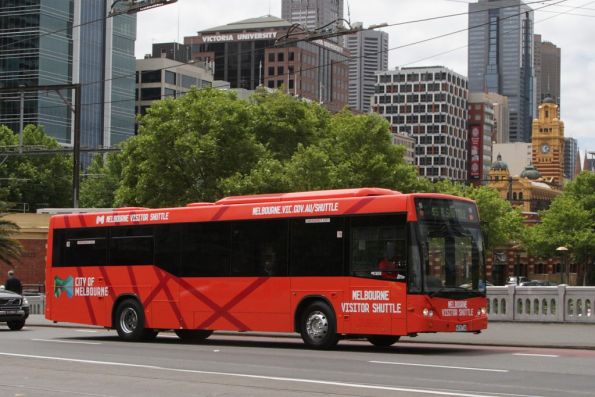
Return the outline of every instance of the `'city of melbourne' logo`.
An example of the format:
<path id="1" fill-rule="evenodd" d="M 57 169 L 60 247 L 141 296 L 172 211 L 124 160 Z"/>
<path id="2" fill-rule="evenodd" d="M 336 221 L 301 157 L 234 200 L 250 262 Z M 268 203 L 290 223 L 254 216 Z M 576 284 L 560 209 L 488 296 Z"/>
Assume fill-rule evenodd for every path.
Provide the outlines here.
<path id="1" fill-rule="evenodd" d="M 104 224 L 105 222 L 105 216 L 103 215 L 101 215 L 96 217 L 96 224 Z"/>
<path id="2" fill-rule="evenodd" d="M 63 279 L 58 276 L 54 276 L 54 294 L 57 299 L 63 294 L 61 293 L 66 293 L 68 298 L 73 298 L 74 294 L 73 282 L 74 280 L 72 276 L 68 276 L 67 278 Z"/>

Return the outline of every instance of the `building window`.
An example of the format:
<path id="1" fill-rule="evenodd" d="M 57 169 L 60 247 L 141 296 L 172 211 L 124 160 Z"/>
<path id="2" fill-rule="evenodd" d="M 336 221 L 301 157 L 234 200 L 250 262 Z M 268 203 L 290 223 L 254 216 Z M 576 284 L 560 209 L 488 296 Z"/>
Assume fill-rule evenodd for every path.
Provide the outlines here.
<path id="1" fill-rule="evenodd" d="M 284 61 L 284 54 L 283 52 L 279 52 L 277 55 L 277 61 L 282 62 Z"/>
<path id="2" fill-rule="evenodd" d="M 161 88 L 142 88 L 141 91 L 141 101 L 153 100 L 157 100 L 161 99 Z"/>
<path id="3" fill-rule="evenodd" d="M 272 52 L 268 54 L 268 61 L 270 62 L 274 62 L 275 60 L 275 53 Z"/>
<path id="4" fill-rule="evenodd" d="M 165 73 L 165 83 L 175 85 L 176 83 L 176 73 L 166 70 Z"/>
<path id="5" fill-rule="evenodd" d="M 289 81 L 289 89 L 294 89 L 294 81 L 295 80 L 291 79 Z"/>
<path id="6" fill-rule="evenodd" d="M 141 75 L 142 81 L 142 83 L 150 83 L 161 82 L 161 70 L 149 70 L 145 71 L 142 71 Z"/>
<path id="7" fill-rule="evenodd" d="M 271 89 L 274 88 L 274 80 L 269 80 L 267 85 L 269 89 L 270 87 Z"/>
<path id="8" fill-rule="evenodd" d="M 288 61 L 294 61 L 295 55 L 294 57 L 294 52 L 289 52 L 288 55 Z"/>
<path id="9" fill-rule="evenodd" d="M 283 66 L 279 66 L 277 69 L 277 74 L 280 76 L 284 74 L 284 68 Z"/>
<path id="10" fill-rule="evenodd" d="M 275 70 L 274 67 L 268 67 L 268 76 L 274 76 L 275 72 L 273 71 Z"/>

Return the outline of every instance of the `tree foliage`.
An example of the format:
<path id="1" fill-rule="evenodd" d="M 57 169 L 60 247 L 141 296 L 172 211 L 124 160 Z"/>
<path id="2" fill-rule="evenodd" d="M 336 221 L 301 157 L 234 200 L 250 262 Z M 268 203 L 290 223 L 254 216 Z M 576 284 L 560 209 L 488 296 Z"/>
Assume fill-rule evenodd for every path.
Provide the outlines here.
<path id="1" fill-rule="evenodd" d="M 551 256 L 555 254 L 557 247 L 563 246 L 569 249 L 569 253 L 576 262 L 582 264 L 589 264 L 594 259 L 595 247 L 595 173 L 583 172 L 573 181 L 567 184 L 565 191 L 553 201 L 548 209 L 540 213 L 541 223 L 528 230 L 525 237 L 525 243 L 535 255 L 544 256 Z"/>
<path id="2" fill-rule="evenodd" d="M 0 217 L 0 261 L 4 262 L 10 265 L 12 261 L 16 259 L 20 256 L 22 248 L 18 241 L 13 238 L 12 235 L 19 231 L 19 227 L 13 222 Z"/>
<path id="3" fill-rule="evenodd" d="M 0 167 L 0 177 L 6 182 L 1 191 L 1 199 L 9 203 L 27 203 L 32 211 L 40 207 L 67 207 L 71 205 L 72 189 L 72 156 L 49 154 L 45 155 L 17 156 L 9 157 Z M 29 125 L 23 129 L 23 145 L 40 145 L 50 149 L 56 149 L 60 147 L 55 139 L 46 135 L 42 127 Z M 4 126 L 0 126 L 0 146 L 18 146 L 18 136 L 11 130 Z"/>
<path id="4" fill-rule="evenodd" d="M 106 174 L 106 182 L 87 178 L 82 187 L 82 201 L 87 205 L 95 206 L 96 202 L 107 203 L 111 198 L 116 206 L 144 206 L 155 207 L 181 205 L 195 201 L 212 201 L 227 195 L 372 186 L 384 187 L 406 192 L 429 189 L 429 184 L 424 178 L 419 178 L 415 169 L 403 161 L 403 147 L 391 145 L 388 122 L 377 115 L 354 115 L 347 111 L 332 115 L 319 104 L 304 102 L 278 91 L 271 93 L 259 91 L 248 101 L 238 100 L 233 93 L 209 89 L 191 91 L 182 98 L 157 101 L 140 120 L 139 135 L 123 143 L 121 153 L 108 156 L 106 161 L 97 160 L 91 173 Z"/>
<path id="5" fill-rule="evenodd" d="M 437 182 L 434 186 L 434 191 L 473 199 L 477 204 L 482 224 L 482 231 L 488 238 L 487 250 L 495 247 L 507 244 L 513 241 L 520 241 L 523 234 L 522 218 L 519 210 L 512 207 L 509 202 L 501 198 L 497 190 L 484 186 L 468 186 L 444 180 Z"/>

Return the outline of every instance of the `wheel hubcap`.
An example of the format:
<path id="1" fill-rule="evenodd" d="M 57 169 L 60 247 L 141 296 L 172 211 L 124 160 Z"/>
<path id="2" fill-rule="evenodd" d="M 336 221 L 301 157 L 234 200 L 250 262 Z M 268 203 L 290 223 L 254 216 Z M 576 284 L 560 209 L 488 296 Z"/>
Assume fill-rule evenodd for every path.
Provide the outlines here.
<path id="1" fill-rule="evenodd" d="M 328 320 L 325 314 L 319 311 L 311 312 L 307 319 L 306 324 L 306 330 L 309 337 L 313 339 L 319 340 L 323 338 L 328 334 L 328 330 L 329 326 Z"/>
<path id="2" fill-rule="evenodd" d="M 138 325 L 138 318 L 137 314 L 135 310 L 131 308 L 126 308 L 122 313 L 120 319 L 120 324 L 121 328 L 125 333 L 129 334 L 134 332 Z"/>

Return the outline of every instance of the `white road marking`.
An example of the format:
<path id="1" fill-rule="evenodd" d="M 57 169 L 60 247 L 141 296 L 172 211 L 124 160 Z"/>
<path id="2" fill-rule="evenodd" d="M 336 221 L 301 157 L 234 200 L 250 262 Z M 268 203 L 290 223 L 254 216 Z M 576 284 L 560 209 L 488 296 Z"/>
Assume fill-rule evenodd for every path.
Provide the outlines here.
<path id="1" fill-rule="evenodd" d="M 163 371 L 186 373 L 244 378 L 310 384 L 326 385 L 358 389 L 382 390 L 391 391 L 398 391 L 410 393 L 421 393 L 445 396 L 474 397 L 496 397 L 500 394 L 490 394 L 484 393 L 478 394 L 474 392 L 463 392 L 413 388 L 385 386 L 320 380 L 300 378 L 293 378 L 233 373 L 171 368 L 159 366 L 136 364 L 117 362 L 99 361 L 35 355 L 20 354 L 0 352 L 0 356 L 23 358 L 40 359 L 67 362 L 111 366 L 129 367 Z"/>
<path id="2" fill-rule="evenodd" d="M 407 366 L 428 367 L 450 369 L 466 370 L 475 371 L 493 372 L 506 373 L 510 370 L 496 369 L 479 368 L 469 367 L 448 366 L 440 365 L 422 364 L 410 363 L 396 362 L 376 361 L 369 361 L 370 363 L 383 364 L 398 365 Z"/>
<path id="3" fill-rule="evenodd" d="M 73 330 L 77 332 L 88 333 L 96 333 L 99 331 L 95 330 L 78 329 Z"/>
<path id="4" fill-rule="evenodd" d="M 102 344 L 99 342 L 94 342 L 74 341 L 67 341 L 59 340 L 41 339 L 31 339 L 32 341 L 47 342 L 58 343 L 77 344 L 97 345 L 98 345 Z"/>
<path id="5" fill-rule="evenodd" d="M 538 354 L 520 353 L 513 353 L 513 355 L 518 356 L 524 356 L 543 357 L 549 357 L 556 358 L 560 356 L 558 355 L 542 354 Z"/>

